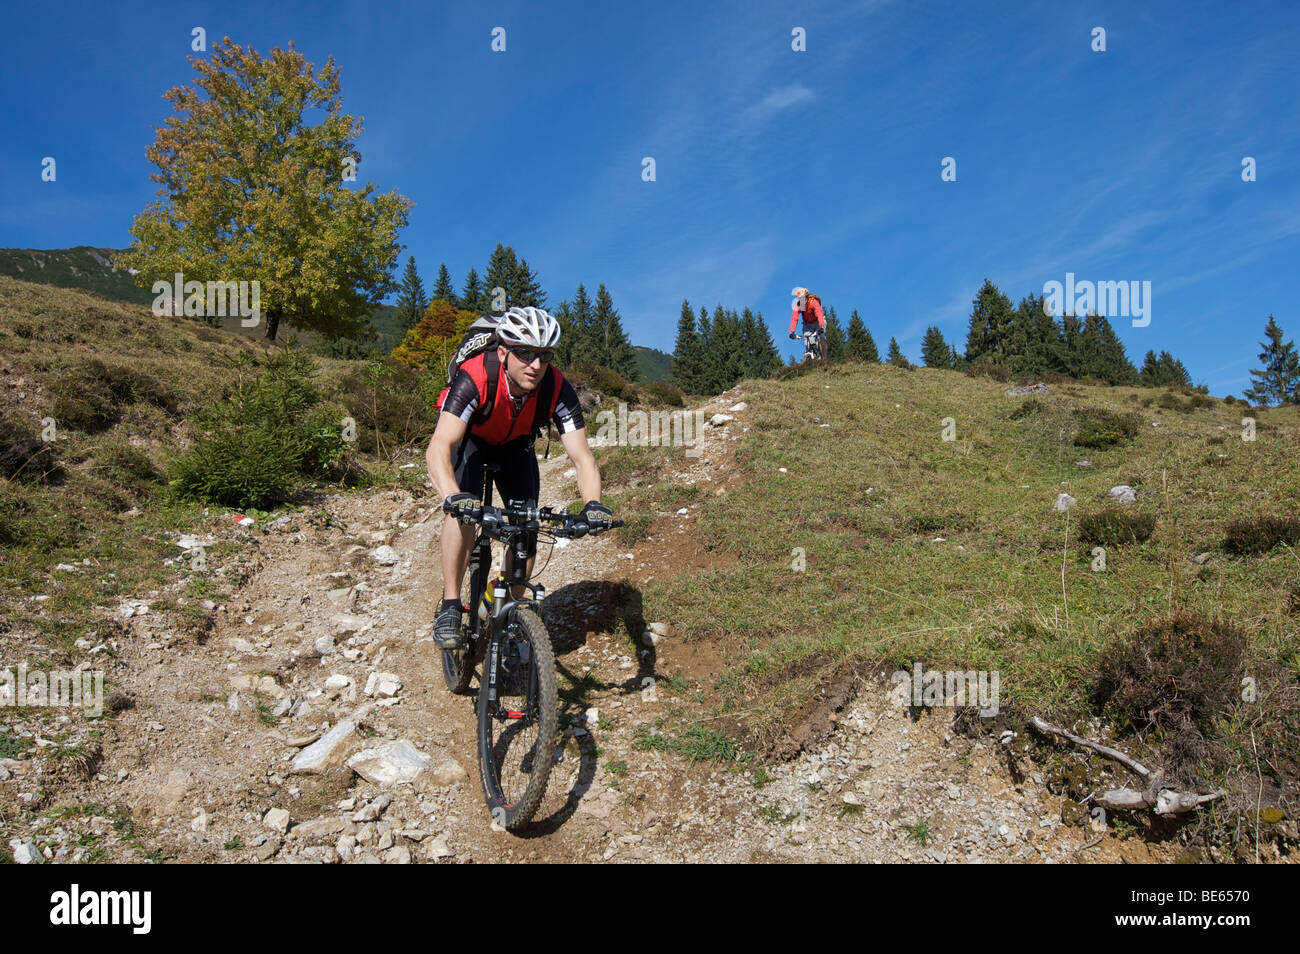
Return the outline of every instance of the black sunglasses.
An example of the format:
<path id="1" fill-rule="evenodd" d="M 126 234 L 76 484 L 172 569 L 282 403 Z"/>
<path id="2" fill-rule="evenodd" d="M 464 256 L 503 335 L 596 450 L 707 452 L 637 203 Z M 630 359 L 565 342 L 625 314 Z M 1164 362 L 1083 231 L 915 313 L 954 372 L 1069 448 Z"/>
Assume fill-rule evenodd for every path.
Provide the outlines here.
<path id="1" fill-rule="evenodd" d="M 552 356 L 552 352 L 548 350 L 537 349 L 522 347 L 512 347 L 507 350 L 526 365 L 530 365 L 534 360 L 540 358 L 542 365 L 549 364 Z"/>

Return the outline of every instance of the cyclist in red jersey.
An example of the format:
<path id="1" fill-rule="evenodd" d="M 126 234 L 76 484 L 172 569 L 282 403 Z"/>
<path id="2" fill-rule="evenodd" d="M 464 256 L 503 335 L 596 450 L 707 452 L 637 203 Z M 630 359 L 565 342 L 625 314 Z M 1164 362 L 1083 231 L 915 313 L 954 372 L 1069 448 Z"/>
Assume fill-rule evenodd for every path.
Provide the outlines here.
<path id="1" fill-rule="evenodd" d="M 533 447 L 534 430 L 552 421 L 557 425 L 564 449 L 575 466 L 578 488 L 585 503 L 584 516 L 589 524 L 608 523 L 614 514 L 600 502 L 601 476 L 586 437 L 585 423 L 574 388 L 550 362 L 553 349 L 561 337 L 557 321 L 541 308 L 511 308 L 496 322 L 497 349 L 466 359 L 437 403 L 441 411 L 425 457 L 431 482 L 454 510 L 471 511 L 480 503 L 487 462 L 499 465 L 495 483 L 502 501 L 525 500 L 536 506 L 539 488 L 539 470 Z M 473 524 L 463 524 L 453 511 L 445 517 L 441 537 L 444 595 L 435 623 L 434 639 L 442 649 L 461 648 L 461 584 L 476 534 Z M 548 407 L 538 408 L 539 393 L 549 393 Z M 497 374 L 496 389 L 488 386 L 488 376 Z M 480 410 L 491 394 L 492 407 L 485 412 Z M 534 556 L 530 552 L 528 569 L 531 574 Z"/>
<path id="2" fill-rule="evenodd" d="M 814 319 L 817 325 L 821 361 L 827 359 L 827 343 L 825 333 L 826 321 L 819 297 L 812 293 L 806 287 L 797 287 L 791 291 L 794 297 L 790 327 L 790 339 L 798 338 L 795 330 L 800 316 L 804 321 L 803 332 L 812 331 Z"/>

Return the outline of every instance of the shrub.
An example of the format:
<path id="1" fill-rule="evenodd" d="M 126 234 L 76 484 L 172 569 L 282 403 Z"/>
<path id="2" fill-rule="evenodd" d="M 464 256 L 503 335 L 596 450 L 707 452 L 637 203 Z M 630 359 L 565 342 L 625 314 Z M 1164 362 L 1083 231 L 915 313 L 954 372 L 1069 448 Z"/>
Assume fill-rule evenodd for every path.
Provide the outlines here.
<path id="1" fill-rule="evenodd" d="M 676 386 L 666 382 L 652 382 L 642 387 L 642 394 L 649 398 L 652 402 L 677 407 L 684 407 L 684 392 Z"/>
<path id="2" fill-rule="evenodd" d="M 1035 397 L 1030 397 L 1022 402 L 1018 407 L 1009 414 L 1008 420 L 1018 420 L 1040 412 L 1045 409 L 1046 405 Z"/>
<path id="3" fill-rule="evenodd" d="M 1282 543 L 1291 546 L 1300 545 L 1300 518 L 1265 515 L 1229 523 L 1222 548 L 1232 555 L 1243 555 L 1267 553 Z"/>
<path id="4" fill-rule="evenodd" d="M 1105 546 L 1116 546 L 1126 544 L 1146 542 L 1152 536 L 1156 521 L 1154 515 L 1140 513 L 1126 508 L 1111 507 L 1097 513 L 1082 517 L 1079 526 L 1080 538 L 1088 543 Z"/>
<path id="5" fill-rule="evenodd" d="M 1231 405 L 1237 404 L 1237 398 L 1232 395 L 1226 395 L 1223 399 L 1224 403 Z"/>
<path id="6" fill-rule="evenodd" d="M 157 482 L 161 476 L 149 457 L 137 448 L 127 445 L 104 446 L 94 452 L 94 469 L 97 475 L 104 478 L 106 485 L 135 497 L 142 497 L 148 493 L 151 485 Z M 128 509 L 130 505 L 115 508 L 121 510 Z"/>
<path id="7" fill-rule="evenodd" d="M 1094 699 L 1105 713 L 1133 729 L 1156 729 L 1171 752 L 1173 769 L 1192 769 L 1208 752 L 1207 736 L 1215 720 L 1227 712 L 1238 695 L 1246 640 L 1243 633 L 1227 621 L 1182 614 L 1151 622 L 1127 636 L 1116 639 L 1102 652 L 1099 662 L 1099 676 Z"/>
<path id="8" fill-rule="evenodd" d="M 7 479 L 32 483 L 36 482 L 49 483 L 55 482 L 62 477 L 62 469 L 59 464 L 54 444 L 43 440 L 13 415 L 0 416 L 0 475 Z"/>
<path id="9" fill-rule="evenodd" d="M 308 355 L 295 351 L 284 351 L 272 356 L 257 379 L 241 382 L 230 400 L 216 405 L 200 423 L 201 437 L 172 467 L 172 487 L 179 495 L 217 504 L 246 508 L 268 509 L 289 498 L 300 476 L 324 477 L 342 462 L 346 449 L 341 437 L 343 408 L 322 402 L 313 380 L 317 367 Z"/>
<path id="10" fill-rule="evenodd" d="M 985 376 L 999 382 L 1007 382 L 1011 380 L 1011 373 L 1009 369 L 993 362 L 981 359 L 969 365 L 963 372 L 971 376 Z"/>
<path id="11" fill-rule="evenodd" d="M 426 442 L 435 426 L 437 416 L 436 401 L 445 383 L 445 370 L 428 372 L 393 361 L 371 363 L 363 370 L 350 372 L 339 379 L 333 391 L 345 413 L 356 421 L 357 449 L 364 453 L 392 452 L 413 442 Z"/>
<path id="12" fill-rule="evenodd" d="M 53 415 L 58 426 L 94 433 L 109 429 L 120 419 L 122 407 L 137 402 L 144 402 L 175 414 L 180 400 L 173 391 L 143 371 L 122 365 L 108 365 L 95 358 L 65 370 L 49 387 L 53 401 Z"/>
<path id="13" fill-rule="evenodd" d="M 1134 438 L 1140 430 L 1141 418 L 1135 414 L 1120 414 L 1100 409 L 1090 408 L 1082 411 L 1077 415 L 1079 427 L 1074 440 L 1075 445 L 1088 448 L 1106 448 Z"/>
<path id="14" fill-rule="evenodd" d="M 596 391 L 606 396 L 625 401 L 629 404 L 637 404 L 638 394 L 635 386 L 611 369 L 588 362 L 580 362 L 562 371 L 565 377 L 574 382 L 575 389 L 580 385 L 588 389 Z"/>

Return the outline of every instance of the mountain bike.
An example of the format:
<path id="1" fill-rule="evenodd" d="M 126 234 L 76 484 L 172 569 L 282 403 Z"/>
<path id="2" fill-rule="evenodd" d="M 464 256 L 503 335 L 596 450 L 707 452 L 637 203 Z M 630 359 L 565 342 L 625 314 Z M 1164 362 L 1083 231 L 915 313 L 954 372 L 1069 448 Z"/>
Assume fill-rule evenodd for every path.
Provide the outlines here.
<path id="1" fill-rule="evenodd" d="M 554 656 L 550 638 L 540 614 L 546 588 L 527 579 L 527 552 L 539 535 L 574 539 L 622 525 L 621 520 L 592 528 L 579 516 L 511 500 L 502 509 L 490 506 L 493 466 L 489 465 L 481 504 L 462 519 L 480 526 L 463 581 L 462 598 L 468 592 L 467 621 L 461 624 L 465 649 L 441 651 L 445 685 L 454 693 L 468 694 L 477 666 L 481 667 L 476 705 L 479 772 L 485 798 L 494 822 L 514 832 L 530 822 L 542 799 L 554 759 L 557 742 L 558 710 Z M 491 540 L 502 541 L 509 556 L 507 573 L 490 581 Z M 527 589 L 529 596 L 517 599 L 512 595 L 516 587 Z"/>
<path id="2" fill-rule="evenodd" d="M 805 350 L 803 361 L 811 359 L 816 360 L 821 360 L 821 344 L 822 332 L 819 326 L 802 333 L 805 346 Z"/>

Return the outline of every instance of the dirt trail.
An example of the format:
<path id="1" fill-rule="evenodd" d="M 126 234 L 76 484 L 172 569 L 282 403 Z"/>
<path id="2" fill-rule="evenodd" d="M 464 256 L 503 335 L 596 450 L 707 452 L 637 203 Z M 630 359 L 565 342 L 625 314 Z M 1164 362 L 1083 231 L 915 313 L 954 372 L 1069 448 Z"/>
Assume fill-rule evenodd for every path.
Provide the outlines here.
<path id="1" fill-rule="evenodd" d="M 118 641 L 117 679 L 135 699 L 135 706 L 108 721 L 95 778 L 62 787 L 59 799 L 110 806 L 101 816 L 39 819 L 36 842 L 63 860 L 79 860 L 78 831 L 104 831 L 109 858 L 132 859 L 134 848 L 104 827 L 113 812 L 131 811 L 139 841 L 180 861 L 462 862 L 473 861 L 975 861 L 1168 860 L 1139 843 L 1106 840 L 1077 857 L 1074 851 L 1097 836 L 1091 828 L 1061 825 L 1061 803 L 1032 778 L 1013 784 L 1004 754 L 952 732 L 942 712 L 914 722 L 876 686 L 867 685 L 841 713 L 829 740 L 791 762 L 758 768 L 700 762 L 635 743 L 678 699 L 652 675 L 702 665 L 696 648 L 671 632 L 653 649 L 631 650 L 602 618 L 618 582 L 672 572 L 664 556 L 689 544 L 695 510 L 628 555 L 611 535 L 556 548 L 539 580 L 548 586 L 560 670 L 585 688 L 581 704 L 562 704 L 562 722 L 581 723 L 584 707 L 599 710 L 596 725 L 569 727 L 537 821 L 522 837 L 492 829 L 476 774 L 473 700 L 445 692 L 430 623 L 440 592 L 436 498 L 388 491 L 329 499 L 327 527 L 299 517 L 271 528 L 228 531 L 256 556 L 257 570 L 201 641 L 171 632 L 154 612 L 138 606 Z M 413 783 L 375 785 L 341 764 L 312 775 L 290 770 L 305 741 L 351 718 L 359 725 L 335 757 L 404 739 L 433 761 Z M 683 457 L 680 478 L 713 489 L 725 484 L 728 445 L 746 429 L 747 410 L 738 410 L 730 423 L 706 431 L 699 457 Z M 570 499 L 569 462 L 564 456 L 542 463 L 543 503 Z M 34 781 L 35 767 L 23 762 L 10 785 L 23 790 Z M 380 685 L 373 696 L 364 691 L 373 674 L 393 674 L 401 688 Z M 737 397 L 723 395 L 705 413 L 728 410 Z"/>

